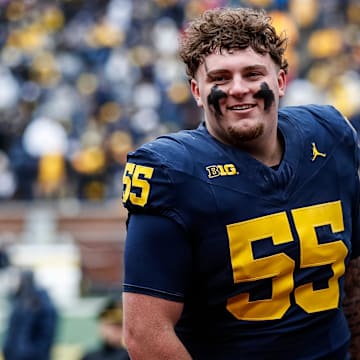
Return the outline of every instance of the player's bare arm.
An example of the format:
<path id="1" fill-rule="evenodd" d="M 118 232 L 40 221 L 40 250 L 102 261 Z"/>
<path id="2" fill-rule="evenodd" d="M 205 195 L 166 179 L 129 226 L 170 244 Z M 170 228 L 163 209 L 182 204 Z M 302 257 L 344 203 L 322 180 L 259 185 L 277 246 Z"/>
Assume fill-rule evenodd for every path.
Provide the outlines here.
<path id="1" fill-rule="evenodd" d="M 346 272 L 345 285 L 346 299 L 345 297 L 344 307 L 345 313 L 347 317 L 352 336 L 351 341 L 350 351 L 351 355 L 351 359 L 360 360 L 360 256 L 358 258 L 351 260 Z"/>
<path id="2" fill-rule="evenodd" d="M 125 343 L 132 360 L 140 360 L 144 359 L 151 360 L 156 360 L 160 359 L 169 360 L 191 360 L 191 357 L 176 335 L 174 330 L 174 326 L 180 316 L 183 306 L 181 303 L 166 300 L 146 295 L 126 292 L 123 296 L 124 315 L 124 331 Z"/>

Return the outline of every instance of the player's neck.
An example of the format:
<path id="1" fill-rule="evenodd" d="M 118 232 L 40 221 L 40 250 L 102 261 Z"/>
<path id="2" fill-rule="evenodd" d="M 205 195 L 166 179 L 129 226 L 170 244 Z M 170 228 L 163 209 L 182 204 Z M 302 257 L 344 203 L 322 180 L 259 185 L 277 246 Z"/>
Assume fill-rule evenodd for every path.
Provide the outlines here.
<path id="1" fill-rule="evenodd" d="M 258 144 L 252 144 L 252 146 L 244 150 L 246 151 L 253 157 L 260 162 L 269 167 L 277 168 L 281 162 L 283 157 L 284 149 L 284 140 L 282 134 L 279 132 L 273 136 L 273 140 L 271 137 L 267 137 L 265 142 L 263 138 Z"/>

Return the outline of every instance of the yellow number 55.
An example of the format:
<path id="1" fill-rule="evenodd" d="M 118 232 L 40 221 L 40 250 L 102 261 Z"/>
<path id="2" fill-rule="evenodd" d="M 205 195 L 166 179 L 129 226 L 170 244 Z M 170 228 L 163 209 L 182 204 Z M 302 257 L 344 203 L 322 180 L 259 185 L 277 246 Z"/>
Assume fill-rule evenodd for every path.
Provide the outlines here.
<path id="1" fill-rule="evenodd" d="M 132 204 L 140 206 L 145 206 L 147 202 L 150 191 L 150 185 L 147 179 L 151 179 L 154 169 L 150 167 L 143 166 L 128 162 L 125 167 L 123 178 L 123 184 L 124 186 L 122 200 L 124 203 L 129 200 Z"/>
<path id="2" fill-rule="evenodd" d="M 227 226 L 234 279 L 235 283 L 249 282 L 264 279 L 272 279 L 272 297 L 268 299 L 251 301 L 249 293 L 241 293 L 228 299 L 227 310 L 237 318 L 243 320 L 268 320 L 281 319 L 292 304 L 290 299 L 293 293 L 295 302 L 307 313 L 313 313 L 336 308 L 339 303 L 339 279 L 345 272 L 344 260 L 349 252 L 341 238 L 327 243 L 319 243 L 316 228 L 322 226 L 330 226 L 332 232 L 340 234 L 344 229 L 341 201 L 336 201 L 292 210 L 291 215 L 298 235 L 300 248 L 300 269 L 315 267 L 325 265 L 331 266 L 333 275 L 328 279 L 328 287 L 323 289 L 315 289 L 312 282 L 295 286 L 294 279 L 295 261 L 283 252 L 276 253 L 269 256 L 257 258 L 254 257 L 253 248 L 254 243 L 270 237 L 274 245 L 289 243 L 295 240 L 290 228 L 288 216 L 285 212 L 281 212 L 233 224 Z"/>

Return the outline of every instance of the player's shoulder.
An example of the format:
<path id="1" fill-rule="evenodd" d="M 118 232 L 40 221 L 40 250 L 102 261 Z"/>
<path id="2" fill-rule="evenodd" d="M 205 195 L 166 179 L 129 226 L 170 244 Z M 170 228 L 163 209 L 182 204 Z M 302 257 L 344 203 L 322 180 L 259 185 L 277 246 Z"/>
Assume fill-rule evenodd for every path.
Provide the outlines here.
<path id="1" fill-rule="evenodd" d="M 202 151 L 203 147 L 202 145 L 207 142 L 208 138 L 204 129 L 200 126 L 199 128 L 192 130 L 184 130 L 160 136 L 153 140 L 142 145 L 134 151 L 128 154 L 128 161 L 159 167 L 169 167 L 177 169 L 190 169 L 194 159 L 194 149 L 198 149 Z"/>
<path id="2" fill-rule="evenodd" d="M 344 116 L 334 106 L 330 105 L 326 105 L 308 104 L 309 105 L 290 106 L 282 107 L 279 111 L 280 114 L 287 116 L 293 117 L 300 118 L 304 121 L 309 121 L 309 118 L 318 119 L 323 119 L 327 121 L 334 121 L 345 120 Z"/>
<path id="3" fill-rule="evenodd" d="M 338 137 L 349 136 L 353 138 L 353 134 L 354 130 L 350 123 L 338 109 L 331 105 L 324 105 L 308 104 L 310 105 L 292 106 L 283 107 L 279 111 L 280 117 L 294 119 L 301 128 L 306 129 L 316 129 L 315 131 L 322 129 Z"/>

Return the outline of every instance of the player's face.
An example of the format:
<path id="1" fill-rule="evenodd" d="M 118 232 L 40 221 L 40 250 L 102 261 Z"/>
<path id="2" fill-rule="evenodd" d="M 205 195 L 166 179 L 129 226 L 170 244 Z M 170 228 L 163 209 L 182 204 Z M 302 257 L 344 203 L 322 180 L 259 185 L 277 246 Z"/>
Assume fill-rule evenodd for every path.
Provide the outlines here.
<path id="1" fill-rule="evenodd" d="M 198 106 L 204 107 L 206 125 L 211 135 L 226 144 L 241 146 L 256 139 L 267 138 L 276 138 L 277 126 L 277 114 L 279 103 L 279 98 L 284 95 L 285 83 L 285 72 L 277 67 L 268 54 L 262 55 L 249 48 L 241 50 L 227 51 L 208 55 L 198 69 L 196 76 L 191 83 L 191 89 Z"/>

